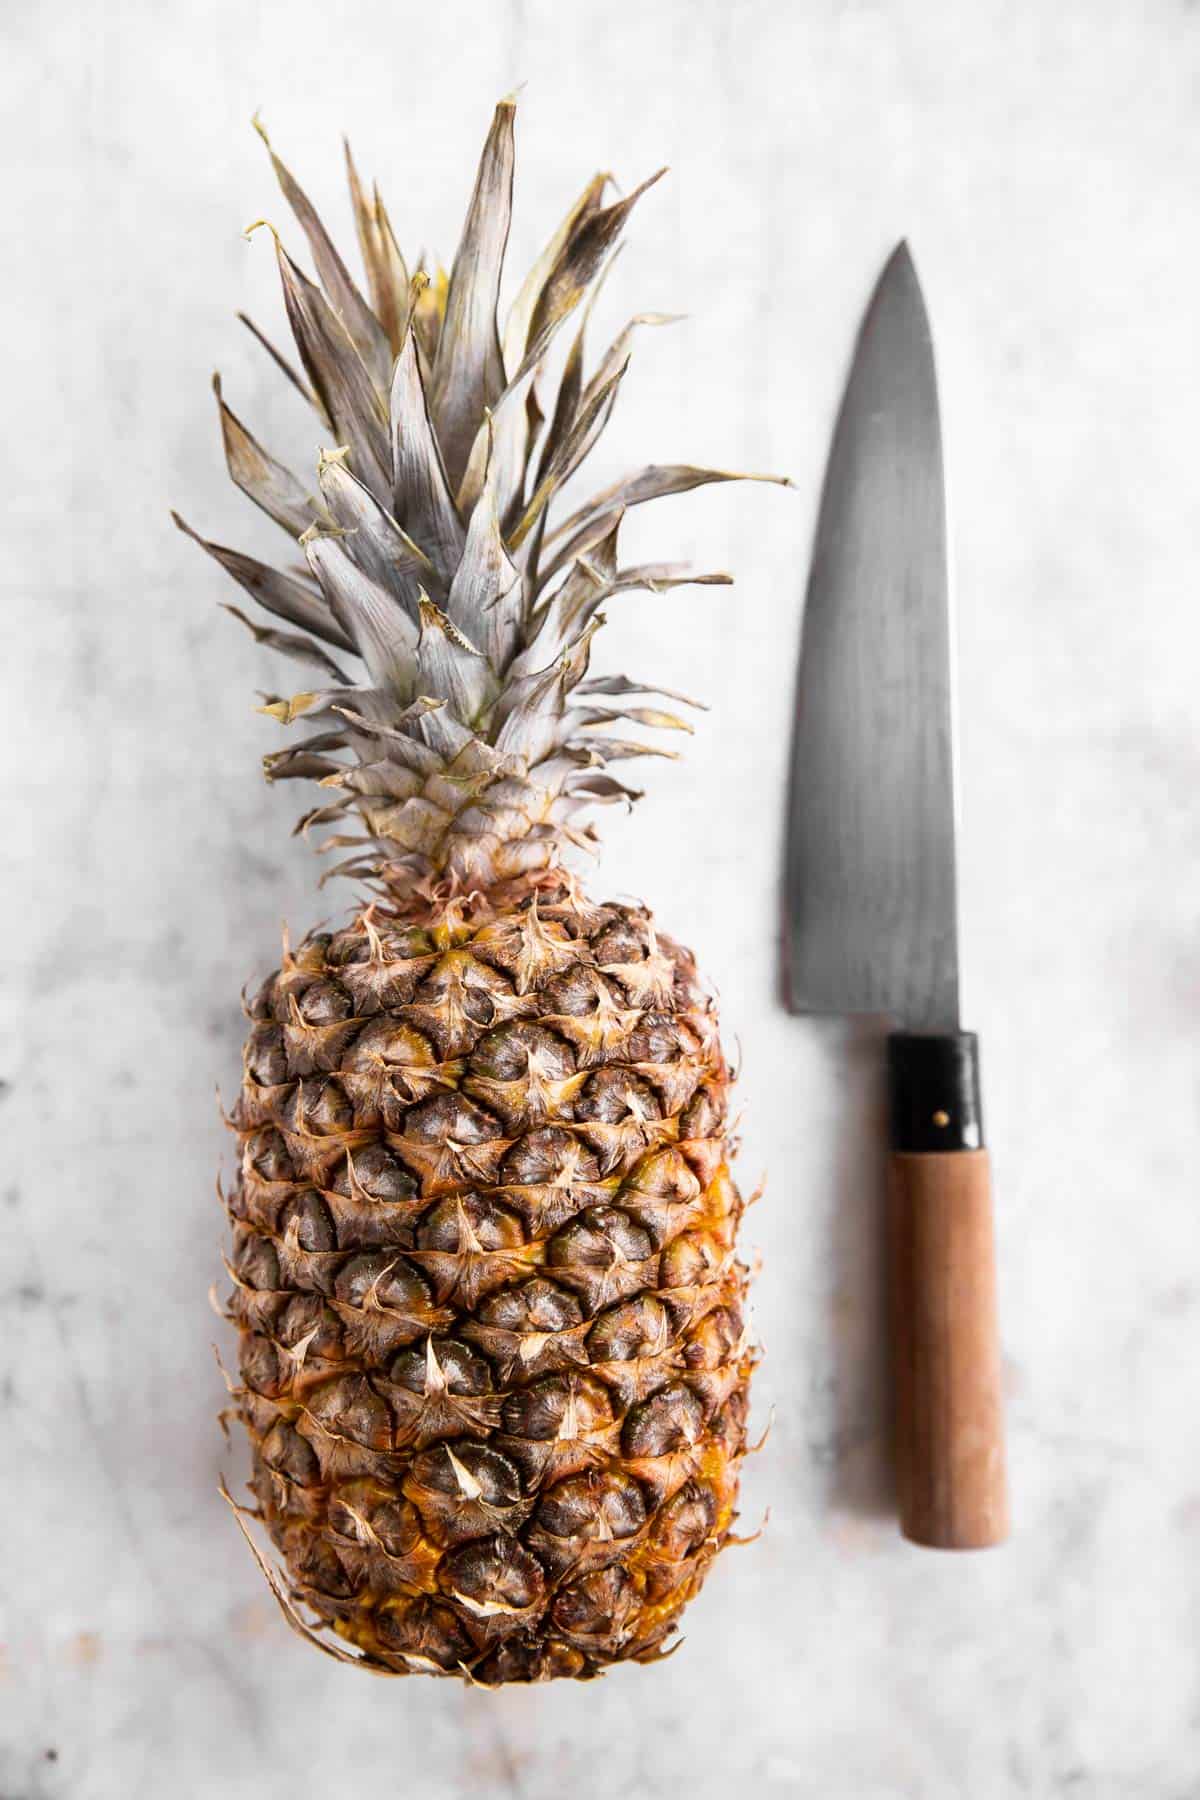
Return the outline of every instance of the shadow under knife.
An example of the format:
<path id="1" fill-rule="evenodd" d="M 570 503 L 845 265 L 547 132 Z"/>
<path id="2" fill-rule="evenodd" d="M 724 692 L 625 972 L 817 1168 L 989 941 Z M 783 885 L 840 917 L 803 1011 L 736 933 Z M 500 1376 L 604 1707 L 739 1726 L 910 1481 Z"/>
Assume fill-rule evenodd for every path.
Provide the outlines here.
<path id="1" fill-rule="evenodd" d="M 886 1225 L 887 1119 L 885 1031 L 880 1020 L 809 1019 L 838 1069 L 839 1113 L 828 1229 L 830 1273 L 827 1314 L 830 1367 L 829 1504 L 831 1511 L 876 1518 L 895 1516 L 896 1496 L 892 1424 Z"/>

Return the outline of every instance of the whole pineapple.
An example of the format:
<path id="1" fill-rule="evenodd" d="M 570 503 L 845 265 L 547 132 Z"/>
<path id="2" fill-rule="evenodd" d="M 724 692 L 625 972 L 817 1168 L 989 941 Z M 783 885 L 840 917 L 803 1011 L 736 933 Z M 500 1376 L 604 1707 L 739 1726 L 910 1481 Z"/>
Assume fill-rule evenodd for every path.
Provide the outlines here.
<path id="1" fill-rule="evenodd" d="M 653 1660 L 732 1529 L 753 1359 L 744 1320 L 747 1274 L 734 1249 L 742 1203 L 726 1166 L 727 1073 L 715 1013 L 688 952 L 660 933 L 643 907 L 590 902 L 560 861 L 565 847 L 591 843 L 581 810 L 631 796 L 609 765 L 651 751 L 608 732 L 618 722 L 672 727 L 642 683 L 587 673 L 605 598 L 686 578 L 675 565 L 619 566 L 616 541 L 626 507 L 729 476 L 681 466 L 645 468 L 551 526 L 549 508 L 607 423 L 627 362 L 634 320 L 586 377 L 582 326 L 574 336 L 551 405 L 543 391 L 554 337 L 601 275 L 638 193 L 605 205 L 606 178 L 590 182 L 518 293 L 501 342 L 495 316 L 513 184 L 513 105 L 496 108 L 451 276 L 408 272 L 377 190 L 368 198 L 346 153 L 370 305 L 288 171 L 272 158 L 321 280 L 314 286 L 276 243 L 285 302 L 303 373 L 270 352 L 311 401 L 329 437 L 312 492 L 255 441 L 217 394 L 231 478 L 302 546 L 308 569 L 283 573 L 199 539 L 260 606 L 299 630 L 251 627 L 257 638 L 321 671 L 321 685 L 265 708 L 317 729 L 265 761 L 269 779 L 315 778 L 326 793 L 301 826 L 359 824 L 332 836 L 368 896 L 346 925 L 307 936 L 251 1001 L 243 1087 L 233 1115 L 242 1161 L 227 1207 L 232 1228 L 230 1315 L 241 1334 L 236 1406 L 251 1441 L 256 1510 L 284 1560 L 284 1574 L 259 1559 L 291 1623 L 331 1653 L 381 1672 L 455 1674 L 486 1684 L 594 1674 L 619 1659 Z"/>

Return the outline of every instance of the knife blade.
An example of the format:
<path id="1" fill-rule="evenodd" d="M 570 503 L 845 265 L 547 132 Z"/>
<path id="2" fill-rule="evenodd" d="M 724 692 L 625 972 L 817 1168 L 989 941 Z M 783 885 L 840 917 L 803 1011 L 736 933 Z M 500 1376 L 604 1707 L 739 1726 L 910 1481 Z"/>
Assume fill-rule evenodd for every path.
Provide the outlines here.
<path id="1" fill-rule="evenodd" d="M 1007 1535 L 1007 1512 L 989 1165 L 983 1144 L 976 1036 L 960 1030 L 956 855 L 957 827 L 951 593 L 940 408 L 929 318 L 909 247 L 901 241 L 880 276 L 860 329 L 828 459 L 806 595 L 794 728 L 785 861 L 784 986 L 791 1011 L 878 1015 L 895 1023 L 887 1044 L 890 1097 L 889 1219 L 898 1484 L 902 1530 L 913 1540 L 936 1548 L 984 1547 Z"/>
<path id="2" fill-rule="evenodd" d="M 900 244 L 883 270 L 863 322 L 830 451 L 807 593 L 795 733 L 788 847 L 787 997 L 792 1010 L 891 1014 L 913 1028 L 958 1028 L 958 976 L 955 859 L 956 826 L 949 589 L 941 429 L 929 320 L 908 246 Z"/>

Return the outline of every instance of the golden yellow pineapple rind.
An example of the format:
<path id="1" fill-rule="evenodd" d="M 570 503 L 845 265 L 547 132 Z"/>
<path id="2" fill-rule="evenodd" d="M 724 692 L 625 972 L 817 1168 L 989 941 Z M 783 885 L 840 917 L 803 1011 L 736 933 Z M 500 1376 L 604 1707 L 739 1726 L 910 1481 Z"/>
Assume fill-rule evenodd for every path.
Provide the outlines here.
<path id="1" fill-rule="evenodd" d="M 551 876 L 521 896 L 452 901 L 409 920 L 369 907 L 341 931 L 310 936 L 256 997 L 237 1118 L 242 1167 L 227 1204 L 233 1228 L 231 1314 L 242 1336 L 237 1407 L 252 1440 L 257 1507 L 288 1568 L 293 1615 L 330 1630 L 360 1659 L 381 1671 L 466 1674 L 483 1683 L 595 1674 L 613 1661 L 654 1658 L 728 1535 L 733 1518 L 753 1356 L 745 1330 L 746 1271 L 734 1252 L 741 1203 L 728 1171 L 724 1130 L 727 1079 L 713 1012 L 688 953 L 659 936 L 643 910 L 591 904 Z"/>

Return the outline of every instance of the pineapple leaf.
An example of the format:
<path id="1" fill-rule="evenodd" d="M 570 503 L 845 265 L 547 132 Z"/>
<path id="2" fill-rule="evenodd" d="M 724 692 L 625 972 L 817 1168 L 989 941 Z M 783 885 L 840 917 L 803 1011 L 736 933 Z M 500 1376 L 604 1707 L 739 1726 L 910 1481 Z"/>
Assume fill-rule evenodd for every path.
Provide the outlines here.
<path id="1" fill-rule="evenodd" d="M 246 555 L 204 539 L 173 510 L 170 516 L 178 529 L 204 549 L 267 611 L 297 626 L 339 649 L 356 653 L 355 641 L 333 617 L 319 594 L 303 582 L 269 567 Z"/>
<path id="2" fill-rule="evenodd" d="M 397 357 L 390 393 L 392 456 L 394 475 L 394 508 L 397 519 L 429 555 L 443 586 L 447 589 L 464 550 L 465 533 L 453 502 L 438 442 L 431 424 L 418 355 L 415 315 Z M 413 284 L 421 292 L 425 291 L 419 278 Z"/>
<path id="3" fill-rule="evenodd" d="M 391 349 L 385 332 L 362 296 L 308 198 L 272 148 L 265 128 L 257 116 L 252 122 L 267 149 L 279 185 L 292 211 L 305 233 L 322 286 L 377 387 L 386 389 L 391 365 Z"/>
<path id="4" fill-rule="evenodd" d="M 549 533 L 548 542 L 556 541 L 572 530 L 595 523 L 618 508 L 627 509 L 654 499 L 682 493 L 703 485 L 741 480 L 771 483 L 787 487 L 793 486 L 789 478 L 770 475 L 726 471 L 683 465 L 650 465 L 599 493 Z"/>
<path id="5" fill-rule="evenodd" d="M 452 489 L 457 487 L 467 465 L 474 437 L 485 409 L 494 405 L 504 387 L 504 367 L 496 320 L 501 271 L 510 225 L 514 154 L 513 125 L 516 104 L 510 98 L 497 106 L 481 160 L 460 244 L 453 264 L 433 375 L 431 409 Z"/>
<path id="6" fill-rule="evenodd" d="M 276 237 L 276 251 L 288 317 L 303 364 L 340 441 L 349 444 L 359 477 L 379 495 L 389 493 L 387 436 L 382 403 L 365 365 L 344 327 L 318 288 L 302 275 Z"/>
<path id="7" fill-rule="evenodd" d="M 703 711 L 709 710 L 707 704 L 677 691 L 655 684 L 634 681 L 624 676 L 612 676 L 591 678 L 581 683 L 577 691 L 580 695 L 589 694 L 612 696 L 641 694 L 654 694 Z"/>
<path id="8" fill-rule="evenodd" d="M 213 389 L 217 400 L 228 473 L 234 483 L 270 517 L 294 537 L 298 537 L 324 514 L 320 505 L 287 468 L 275 461 L 241 423 L 224 401 L 219 374 L 213 376 Z"/>
<path id="9" fill-rule="evenodd" d="M 639 198 L 667 173 L 663 167 L 626 197 L 609 207 L 583 213 L 542 288 L 530 322 L 525 354 L 509 385 L 516 386 L 523 374 L 539 363 L 556 331 L 586 293 Z"/>
<path id="10" fill-rule="evenodd" d="M 245 626 L 257 642 L 301 662 L 306 662 L 321 668 L 334 679 L 344 684 L 349 679 L 333 659 L 314 639 L 303 635 L 258 625 L 239 608 L 229 602 L 221 602 L 223 608 Z"/>
<path id="11" fill-rule="evenodd" d="M 557 268 L 565 249 L 584 220 L 599 210 L 605 189 L 610 179 L 608 173 L 597 173 L 586 186 L 528 273 L 509 311 L 504 334 L 504 355 L 507 368 L 513 376 L 523 362 L 528 343 L 533 315 L 548 281 Z"/>
<path id="12" fill-rule="evenodd" d="M 374 311 L 387 337 L 393 354 L 399 350 L 408 321 L 409 274 L 393 234 L 377 188 L 368 202 L 361 185 L 348 140 L 343 139 L 347 176 L 362 258 Z"/>
<path id="13" fill-rule="evenodd" d="M 346 533 L 344 545 L 352 560 L 377 584 L 393 593 L 415 624 L 417 620 L 417 601 L 422 581 L 436 582 L 437 576 L 428 558 L 365 486 L 343 465 L 340 455 L 321 454 L 318 467 L 319 486 L 335 522 Z"/>
<path id="14" fill-rule="evenodd" d="M 551 457 L 546 471 L 509 538 L 510 548 L 519 548 L 555 493 L 579 467 L 601 434 L 609 419 L 620 383 L 628 367 L 627 358 L 602 385 L 583 398 L 577 415 L 563 441 Z"/>
<path id="15" fill-rule="evenodd" d="M 416 676 L 416 628 L 397 597 L 370 577 L 352 561 L 340 539 L 319 535 L 305 543 L 307 559 L 335 616 L 357 644 L 373 682 L 407 699 Z"/>
<path id="16" fill-rule="evenodd" d="M 450 616 L 472 640 L 476 641 L 495 669 L 506 667 L 519 643 L 524 594 L 520 573 L 507 554 L 500 529 L 496 488 L 497 454 L 494 444 L 484 485 L 471 516 L 462 558 L 455 574 L 447 604 Z"/>
<path id="17" fill-rule="evenodd" d="M 618 244 L 596 275 L 579 327 L 565 363 L 559 384 L 554 412 L 539 463 L 536 480 L 540 482 L 547 473 L 553 455 L 564 440 L 577 413 L 583 391 L 583 366 L 585 339 L 595 305 L 620 249 Z"/>
<path id="18" fill-rule="evenodd" d="M 605 210 L 581 212 L 573 236 L 564 243 L 556 264 L 542 287 L 528 331 L 528 343 L 524 357 L 490 408 L 503 446 L 502 466 L 511 471 L 510 491 L 501 495 L 501 512 L 506 516 L 515 498 L 523 453 L 521 444 L 524 422 L 514 400 L 542 361 L 556 332 L 577 306 L 601 270 L 607 254 L 637 198 L 666 172 L 662 169 L 626 199 Z M 460 506 L 466 508 L 480 488 L 485 454 L 482 424 L 476 433 L 458 492 Z"/>
<path id="19" fill-rule="evenodd" d="M 435 693 L 444 696 L 460 721 L 465 725 L 475 720 L 496 696 L 496 682 L 487 660 L 435 603 L 423 595 L 419 601 L 420 633 L 417 645 L 417 661 L 421 679 Z"/>

